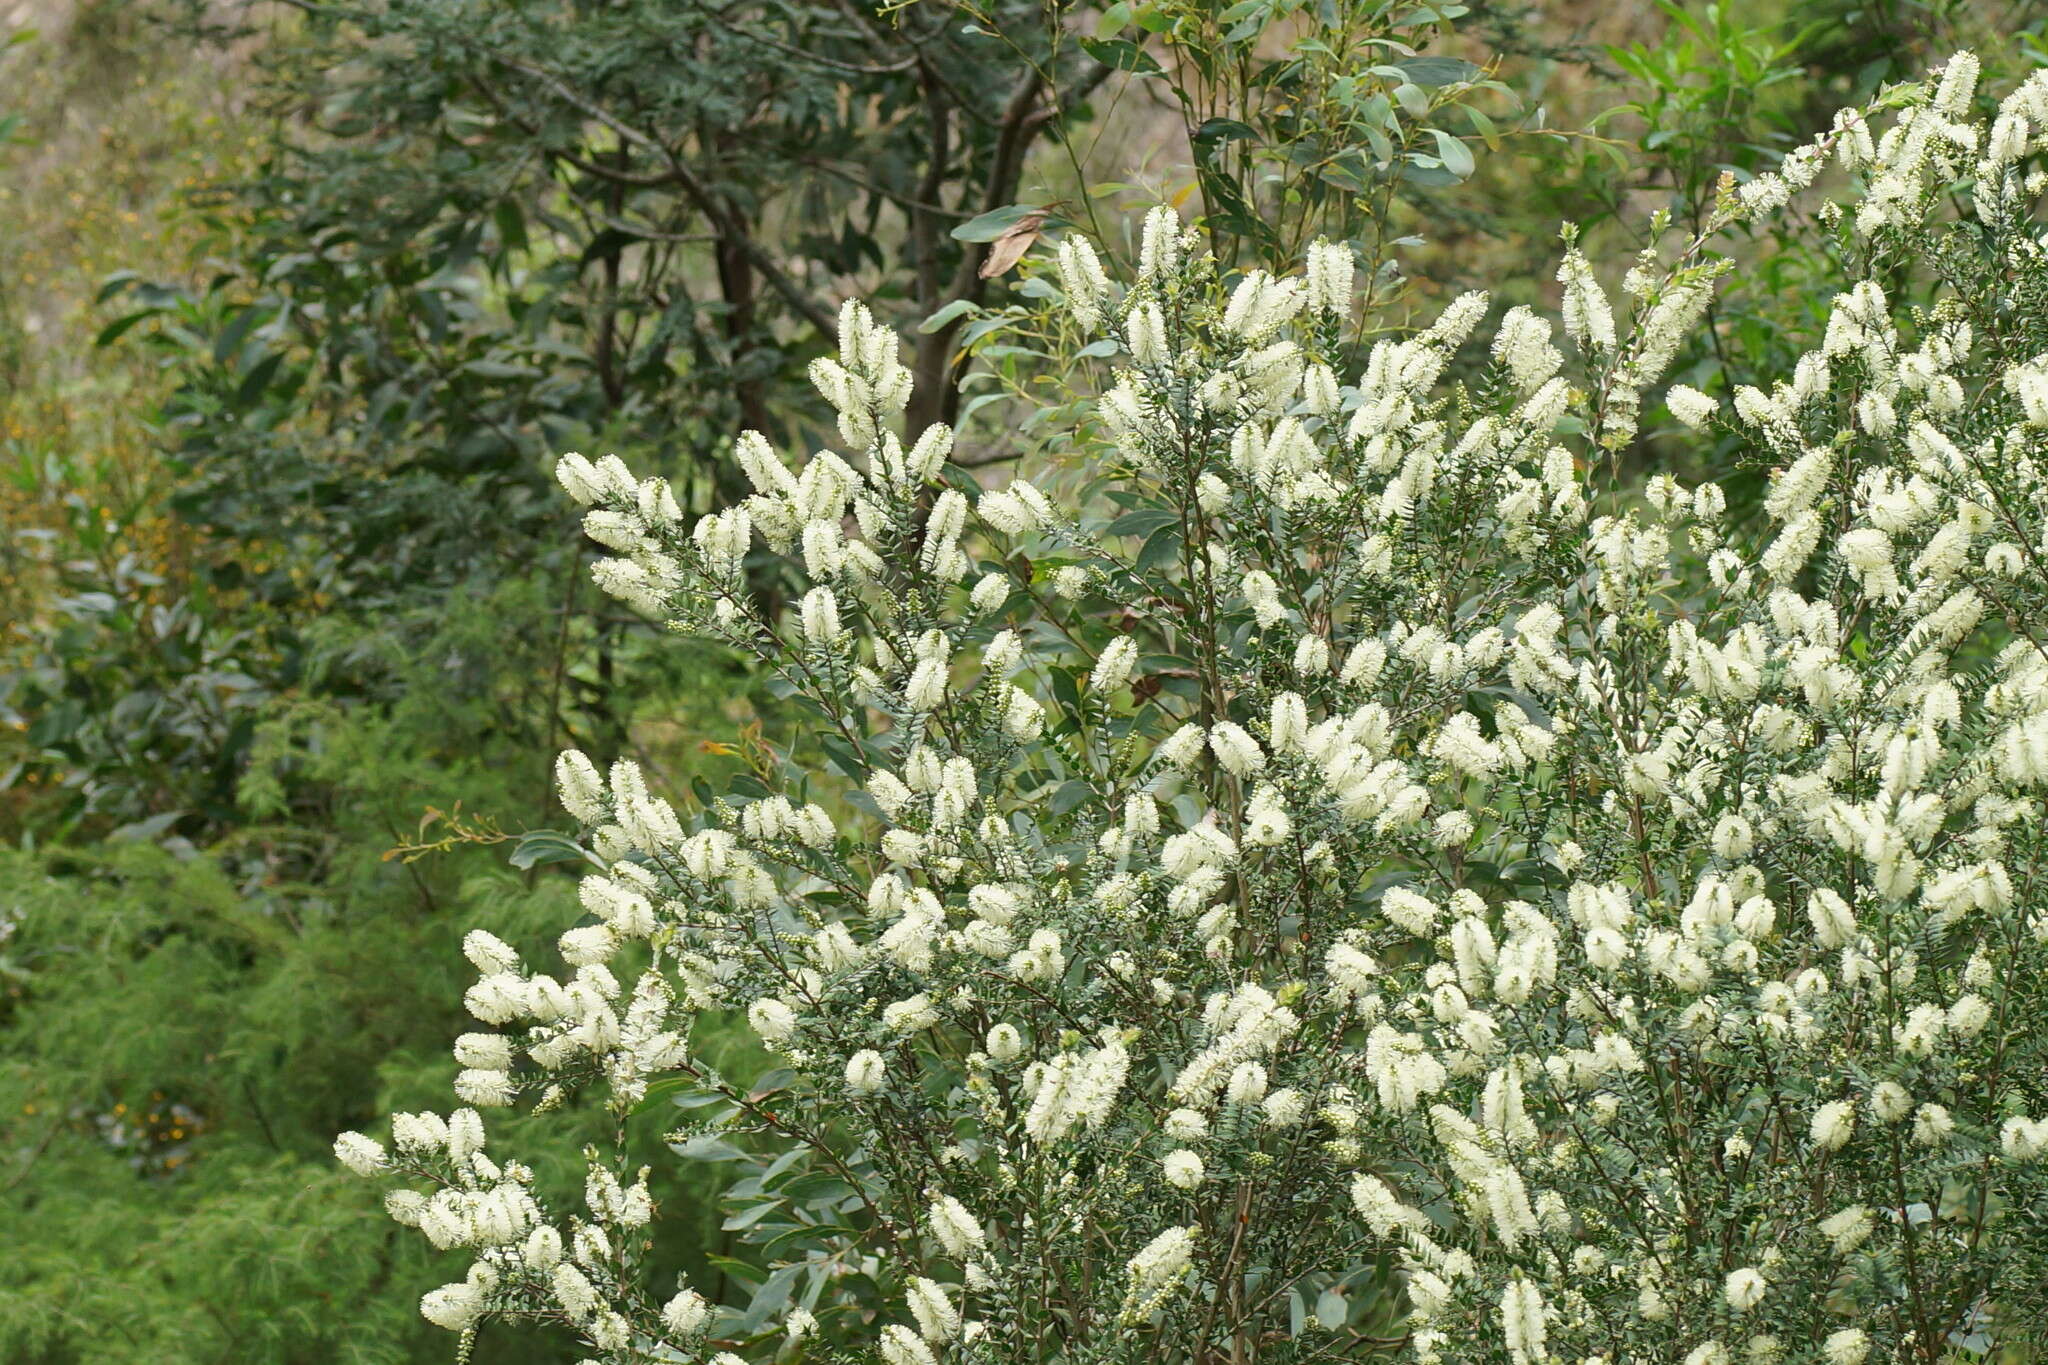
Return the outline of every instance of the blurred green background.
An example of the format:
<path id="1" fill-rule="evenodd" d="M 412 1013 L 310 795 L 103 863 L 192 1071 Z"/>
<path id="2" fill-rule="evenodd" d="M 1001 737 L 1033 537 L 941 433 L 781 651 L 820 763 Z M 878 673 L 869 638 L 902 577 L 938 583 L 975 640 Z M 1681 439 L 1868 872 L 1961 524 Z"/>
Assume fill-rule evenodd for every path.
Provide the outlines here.
<path id="1" fill-rule="evenodd" d="M 1058 463 L 1058 420 L 1020 424 L 1021 403 L 1077 382 L 1049 368 L 1034 286 L 1046 248 L 986 281 L 974 267 L 1030 205 L 1121 245 L 1125 216 L 1163 198 L 1202 216 L 1226 261 L 1283 264 L 1317 232 L 1349 236 L 1390 264 L 1373 285 L 1384 326 L 1476 285 L 1509 302 L 1546 298 L 1561 218 L 1584 223 L 1594 259 L 1626 263 L 1653 208 L 1697 222 L 1723 176 L 1762 171 L 1839 107 L 1969 45 L 2007 80 L 2041 57 L 2043 5 L 1992 0 L 1767 0 L 1716 6 L 1144 2 L 1082 10 L 921 0 L 879 15 L 847 4 L 406 0 L 359 6 L 28 1 L 0 11 L 0 1172 L 0 1359 L 9 1362 L 386 1362 L 445 1359 L 452 1342 L 417 1316 L 417 1295 L 461 1268 L 382 1216 L 376 1192 L 333 1168 L 331 1136 L 389 1110 L 446 1106 L 469 926 L 538 946 L 575 920 L 573 867 L 550 861 L 548 765 L 563 745 L 638 759 L 670 786 L 722 791 L 804 736 L 771 687 L 724 656 L 657 634 L 590 591 L 574 520 L 546 477 L 553 452 L 617 453 L 708 507 L 732 486 L 729 440 L 747 425 L 796 450 L 827 439 L 801 375 L 841 298 L 867 296 L 909 336 L 926 389 L 915 418 L 961 420 L 967 464 Z M 1714 390 L 1795 350 L 1821 316 L 1824 266 L 1792 237 L 1759 238 L 1674 377 Z M 669 1160 L 662 1187 L 665 1254 L 698 1277 L 749 1276 L 765 1254 L 724 1225 L 717 1170 Z M 1652 420 L 1624 460 L 1755 485 Z M 479 1361 L 569 1361 L 567 1341 L 487 1330 Z M 1320 34 L 1399 42 L 1409 65 L 1379 71 Z M 575 1161 L 576 1118 L 521 1141 Z M 713 1019 L 698 1042 L 745 1067 L 743 1043 Z"/>

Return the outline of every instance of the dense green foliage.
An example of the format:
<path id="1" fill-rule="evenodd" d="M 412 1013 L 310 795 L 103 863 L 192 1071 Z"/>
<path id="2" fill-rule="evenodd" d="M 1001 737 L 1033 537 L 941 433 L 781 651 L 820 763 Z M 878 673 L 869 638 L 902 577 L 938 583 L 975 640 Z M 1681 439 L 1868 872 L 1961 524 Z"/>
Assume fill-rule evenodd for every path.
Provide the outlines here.
<path id="1" fill-rule="evenodd" d="M 430 1332 L 408 1312 L 362 1313 L 392 1275 L 425 1273 L 386 1231 L 373 1204 L 333 1177 L 328 1131 L 385 1104 L 422 1103 L 448 1081 L 445 1041 L 459 1025 L 459 924 L 472 916 L 514 932 L 561 917 L 574 894 L 566 880 L 515 871 L 491 831 L 510 812 L 536 824 L 543 771 L 512 762 L 512 745 L 462 755 L 434 737 L 486 734 L 491 703 L 442 684 L 444 659 L 484 649 L 484 624 L 500 612 L 539 608 L 512 595 L 450 614 L 453 627 L 426 641 L 431 668 L 381 714 L 313 702 L 273 714 L 242 783 L 244 820 L 202 857 L 184 845 L 121 839 L 76 851 L 12 852 L 0 872 L 6 1061 L 0 1069 L 0 1111 L 9 1115 L 6 1233 L 24 1248 L 0 1322 L 0 1354 L 11 1360 L 123 1359 L 297 1361 L 409 1359 L 430 1351 Z M 717 1219 L 704 1186 L 671 1192 L 678 1217 L 697 1219 L 705 1249 L 715 1246 Z M 491 1359 L 555 1359 L 544 1342 L 508 1345 Z M 422 811 L 449 811 L 450 820 L 422 823 Z M 291 740 L 317 734 L 312 753 Z"/>
<path id="2" fill-rule="evenodd" d="M 1045 291 L 1010 257 L 1103 207 L 1195 202 L 1226 263 L 1287 260 L 1319 233 L 1353 239 L 1375 264 L 1383 319 L 1486 275 L 1532 277 L 1563 216 L 1610 235 L 1645 197 L 1697 216 L 1722 175 L 1766 170 L 1820 113 L 1958 43 L 1997 35 L 1986 64 L 2029 62 L 2041 18 L 2025 3 L 1689 6 L 1617 19 L 1570 6 L 1122 2 L 1082 18 L 1014 0 L 900 5 L 395 1 L 376 7 L 156 11 L 100 2 L 0 57 L 0 611 L 0 1247 L 0 1359 L 15 1361 L 429 1361 L 447 1349 L 399 1291 L 433 1276 L 327 1151 L 334 1130 L 445 1094 L 460 990 L 459 928 L 560 925 L 572 886 L 540 831 L 556 823 L 544 762 L 562 744 L 640 759 L 672 780 L 738 784 L 800 732 L 777 689 L 717 653 L 680 651 L 594 592 L 545 460 L 564 448 L 618 453 L 702 506 L 734 478 L 723 453 L 743 425 L 801 447 L 829 420 L 801 382 L 843 296 L 873 297 L 915 341 L 920 393 L 971 364 L 963 421 L 962 464 L 1061 455 L 1006 427 L 1011 395 L 1041 389 Z M 1725 389 L 1722 342 L 1770 370 L 1816 323 L 1815 260 L 1765 239 L 1673 377 Z M 662 1211 L 699 1228 L 692 1273 L 747 1252 L 713 1200 L 723 1167 L 709 1166 Z M 564 1342 L 485 1337 L 481 1361 L 570 1360 Z M 1670 458 L 1654 421 L 1626 460 Z"/>

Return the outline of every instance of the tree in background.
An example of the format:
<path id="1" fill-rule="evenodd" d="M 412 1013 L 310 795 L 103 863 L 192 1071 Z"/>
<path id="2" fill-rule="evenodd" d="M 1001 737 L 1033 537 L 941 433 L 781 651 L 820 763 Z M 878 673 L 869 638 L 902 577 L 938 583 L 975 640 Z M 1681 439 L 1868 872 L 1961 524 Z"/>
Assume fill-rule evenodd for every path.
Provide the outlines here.
<path id="1" fill-rule="evenodd" d="M 140 337 L 160 352 L 175 389 L 160 418 L 176 457 L 175 507 L 214 539 L 186 608 L 194 673 L 144 690 L 155 706 L 119 705 L 120 672 L 34 671 L 16 709 L 56 717 L 29 771 L 74 779 L 66 822 L 159 822 L 192 835 L 231 819 L 237 786 L 273 696 L 303 690 L 386 705 L 401 673 L 389 660 L 426 649 L 446 598 L 523 576 L 552 584 L 559 619 L 501 662 L 466 658 L 453 671 L 477 688 L 540 675 L 552 682 L 503 699 L 501 729 L 591 741 L 621 713 L 610 696 L 629 621 L 582 625 L 575 560 L 538 485 L 545 450 L 600 444 L 662 467 L 694 506 L 735 476 L 713 452 L 743 425 L 810 440 L 822 416 L 799 381 L 846 289 L 856 288 L 914 328 L 920 392 L 944 397 L 925 418 L 958 418 L 970 320 L 1040 235 L 1125 187 L 1087 178 L 1116 103 L 1166 100 L 1184 127 L 1191 178 L 1220 248 L 1284 256 L 1317 231 L 1384 253 L 1398 206 L 1463 180 L 1492 124 L 1476 101 L 1499 88 L 1476 64 L 1422 52 L 1455 37 L 1451 15 L 1373 5 L 1119 6 L 1097 21 L 1026 6 L 990 10 L 930 4 L 876 16 L 854 7 L 478 6 L 413 1 L 377 9 L 305 6 L 289 38 L 264 49 L 258 95 L 283 130 L 259 173 L 217 198 L 211 216 L 224 269 L 199 290 L 117 275 L 105 296 L 131 305 L 100 338 Z M 961 461 L 1008 460 L 1016 449 L 993 439 Z M 215 599 L 256 604 L 229 629 Z M 227 681 L 235 704 L 208 709 L 200 699 Z"/>

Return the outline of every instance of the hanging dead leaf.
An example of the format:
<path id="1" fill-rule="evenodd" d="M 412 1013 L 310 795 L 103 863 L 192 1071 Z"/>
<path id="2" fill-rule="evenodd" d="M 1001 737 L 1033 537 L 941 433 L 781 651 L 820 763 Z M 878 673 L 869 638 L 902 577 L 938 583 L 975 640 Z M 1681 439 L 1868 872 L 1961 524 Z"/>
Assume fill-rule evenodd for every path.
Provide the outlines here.
<path id="1" fill-rule="evenodd" d="M 1023 257 L 1040 235 L 1040 230 L 1047 216 L 1044 211 L 1033 211 L 1025 215 L 991 242 L 989 253 L 978 272 L 981 279 L 995 278 L 1011 270 Z"/>

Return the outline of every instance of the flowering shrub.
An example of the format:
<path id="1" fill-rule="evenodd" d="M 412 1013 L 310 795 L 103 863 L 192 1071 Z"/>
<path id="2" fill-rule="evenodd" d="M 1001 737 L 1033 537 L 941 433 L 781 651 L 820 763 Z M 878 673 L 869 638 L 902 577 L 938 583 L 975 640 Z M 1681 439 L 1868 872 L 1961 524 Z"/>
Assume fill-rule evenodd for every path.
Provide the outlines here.
<path id="1" fill-rule="evenodd" d="M 559 790 L 598 863 L 553 975 L 478 932 L 456 1114 L 397 1114 L 389 1146 L 349 1133 L 336 1149 L 352 1168 L 407 1177 L 390 1211 L 474 1265 L 422 1308 L 464 1334 L 489 1315 L 566 1323 L 606 1362 L 829 1350 L 890 1362 L 1317 1360 L 1395 1349 L 1420 1361 L 1933 1361 L 2024 1341 L 2043 1328 L 2048 1252 L 2048 866 L 2048 251 L 2029 209 L 2047 180 L 2048 74 L 1972 123 L 1976 62 L 1959 55 L 1933 84 L 1897 91 L 1720 201 L 1712 229 L 1812 202 L 1844 272 L 1823 342 L 1769 389 L 1661 395 L 1680 423 L 1725 428 L 1776 469 L 1756 517 L 1730 518 L 1718 487 L 1603 480 L 1724 268 L 1701 239 L 1637 261 L 1618 311 L 1574 247 L 1562 268 L 1564 345 L 1531 309 L 1509 310 L 1469 381 L 1443 379 L 1489 307 L 1466 295 L 1419 335 L 1375 343 L 1361 375 L 1335 372 L 1351 312 L 1352 256 L 1319 243 L 1300 277 L 1221 280 L 1170 211 L 1148 218 L 1135 276 L 1121 286 L 1071 237 L 1058 258 L 1068 306 L 1130 361 L 1096 405 L 1113 506 L 1065 506 L 1024 480 L 982 493 L 947 472 L 948 431 L 894 432 L 909 391 L 897 339 L 849 303 L 838 357 L 813 366 L 847 447 L 791 468 L 751 434 L 737 448 L 756 495 L 688 525 L 664 484 L 571 454 L 558 471 L 602 545 L 599 584 L 639 610 L 752 655 L 809 705 L 828 764 L 757 796 L 679 812 L 632 765 L 561 756 Z M 593 1150 L 581 1209 L 546 1208 L 515 1157 L 487 1155 L 482 1109 L 588 1091 L 620 1115 L 667 1114 L 683 1156 L 757 1153 L 733 1227 L 757 1229 L 773 1275 L 729 1305 L 641 1273 L 658 1218 L 641 1173 Z M 692 1053 L 695 1017 L 740 1010 L 783 1069 L 740 1085 Z M 745 572 L 760 543 L 812 585 L 785 613 L 766 614 Z"/>

